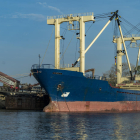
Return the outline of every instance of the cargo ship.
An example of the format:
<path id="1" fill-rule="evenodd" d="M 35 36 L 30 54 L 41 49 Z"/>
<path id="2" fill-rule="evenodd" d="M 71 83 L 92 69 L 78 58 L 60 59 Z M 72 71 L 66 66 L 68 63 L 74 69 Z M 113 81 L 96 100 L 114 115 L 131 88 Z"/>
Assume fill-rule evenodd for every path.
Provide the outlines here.
<path id="1" fill-rule="evenodd" d="M 95 111 L 99 112 L 104 111 L 129 111 L 140 110 L 140 90 L 128 90 L 120 88 L 119 82 L 122 82 L 121 73 L 120 74 L 121 68 L 119 68 L 121 61 L 122 53 L 120 44 L 118 43 L 117 46 L 118 51 L 117 56 L 117 78 L 118 86 L 118 87 L 111 87 L 105 77 L 98 77 L 94 76 L 94 69 L 85 70 L 85 54 L 105 29 L 111 21 L 115 18 L 119 28 L 121 38 L 116 38 L 117 42 L 121 40 L 121 44 L 124 44 L 125 53 L 127 60 L 129 66 L 129 61 L 125 44 L 125 38 L 123 37 L 118 14 L 118 11 L 115 12 L 112 12 L 112 15 L 109 20 L 95 38 L 85 50 L 85 22 L 92 21 L 94 22 L 95 20 L 93 13 L 77 14 L 79 15 L 73 14 L 55 17 L 48 17 L 47 22 L 48 24 L 55 25 L 55 66 L 48 64 L 34 64 L 31 69 L 32 74 L 49 95 L 49 99 L 50 101 L 48 105 L 42 110 L 45 112 L 64 112 L 62 111 L 71 112 L 69 111 L 75 112 L 79 112 L 77 111 L 84 112 Z M 79 25 L 79 31 L 80 29 L 79 37 L 77 37 L 80 41 L 80 58 L 70 67 L 60 68 L 60 41 L 63 37 L 60 34 L 60 24 L 64 22 L 68 22 L 72 30 L 77 27 L 73 25 L 73 21 L 78 21 Z M 130 73 L 130 77 L 127 78 L 131 80 L 133 79 L 132 74 L 131 67 L 129 67 Z M 92 71 L 92 76 L 86 76 L 85 72 L 90 72 L 88 71 Z M 76 67 L 77 62 L 80 61 L 80 66 Z"/>

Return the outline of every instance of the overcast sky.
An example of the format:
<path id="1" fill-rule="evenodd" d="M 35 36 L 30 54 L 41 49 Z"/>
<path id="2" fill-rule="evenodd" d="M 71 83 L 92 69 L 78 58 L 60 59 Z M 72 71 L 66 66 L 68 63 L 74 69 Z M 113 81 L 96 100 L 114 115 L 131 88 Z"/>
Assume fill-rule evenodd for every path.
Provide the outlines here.
<path id="1" fill-rule="evenodd" d="M 76 0 L 70 0 L 72 1 L 64 0 L 4 0 L 0 0 L 0 71 L 13 76 L 17 74 L 21 74 L 30 73 L 31 66 L 34 64 L 38 64 L 39 60 L 38 55 L 41 54 L 41 62 L 45 52 L 53 29 L 53 25 L 47 25 L 47 16 L 53 16 L 66 14 L 70 14 L 90 12 L 94 12 L 95 15 L 104 13 L 113 12 L 119 9 L 119 15 L 126 19 L 134 25 L 140 23 L 139 13 L 140 13 L 140 0 Z M 114 45 L 112 42 L 114 30 L 114 20 L 106 29 L 103 33 L 98 39 L 92 47 L 86 54 L 86 69 L 95 68 L 95 75 L 101 75 L 109 69 L 115 61 L 114 58 L 115 54 L 114 53 L 115 50 Z M 79 55 L 79 48 L 75 33 L 72 31 L 67 31 L 65 35 L 65 41 L 60 43 L 61 47 L 61 54 L 63 53 L 71 39 L 74 33 L 73 39 L 65 54 L 64 60 L 60 63 L 71 64 L 75 62 Z M 85 46 L 87 47 L 97 34 L 107 22 L 109 18 L 105 18 L 107 19 L 96 22 L 91 26 L 92 23 L 86 23 L 86 31 L 89 31 L 86 34 L 86 41 Z M 54 64 L 54 33 L 52 38 L 43 63 Z M 136 63 L 137 49 L 133 49 L 129 48 L 128 51 L 130 62 L 134 64 Z M 22 82 L 32 83 L 36 83 L 35 78 L 22 78 Z M 63 29 L 68 27 L 66 24 L 61 24 L 61 35 L 67 30 Z M 90 31 L 88 29 L 91 25 Z"/>

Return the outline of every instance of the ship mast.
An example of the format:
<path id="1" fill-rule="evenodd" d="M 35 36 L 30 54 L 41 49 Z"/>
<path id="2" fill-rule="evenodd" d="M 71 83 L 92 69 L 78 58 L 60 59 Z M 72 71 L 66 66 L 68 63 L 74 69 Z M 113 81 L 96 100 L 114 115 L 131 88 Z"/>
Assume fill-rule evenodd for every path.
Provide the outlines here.
<path id="1" fill-rule="evenodd" d="M 124 81 L 140 80 L 140 78 L 139 77 L 135 77 L 135 80 L 132 74 L 131 66 L 130 64 L 128 55 L 125 43 L 125 41 L 131 41 L 131 43 L 136 43 L 137 40 L 140 40 L 140 37 L 136 35 L 137 36 L 133 35 L 128 37 L 127 36 L 123 36 L 120 24 L 120 22 L 118 14 L 116 14 L 116 18 L 118 25 L 121 37 L 117 37 L 115 38 L 114 36 L 113 41 L 115 43 L 117 43 L 117 84 L 119 84 L 123 82 Z M 125 55 L 126 55 L 126 57 L 129 68 L 130 73 L 130 77 L 122 77 L 122 56 Z M 138 64 L 140 52 L 140 48 L 138 52 L 136 67 L 136 71 L 135 73 L 136 75 Z M 122 44 L 123 44 L 124 49 L 124 53 L 122 49 Z"/>
<path id="2" fill-rule="evenodd" d="M 126 48 L 126 47 L 123 48 L 125 48 L 124 53 L 122 49 L 122 44 L 124 44 L 124 47 L 125 45 L 125 41 L 131 41 L 131 43 L 136 42 L 138 40 L 140 40 L 140 37 L 136 35 L 128 36 L 123 36 L 122 34 L 122 38 L 120 37 L 114 37 L 113 40 L 114 43 L 117 43 L 117 84 L 119 84 L 123 82 L 124 81 L 129 81 L 134 80 L 134 78 L 132 74 L 131 67 L 129 60 L 128 54 Z M 130 72 L 130 76 L 132 77 L 122 77 L 122 56 L 125 55 L 126 55 L 126 57 L 128 64 Z M 138 71 L 137 70 L 139 59 L 140 54 L 140 50 L 139 48 L 137 59 L 136 65 L 136 69 L 134 70 Z M 140 80 L 140 78 L 139 77 L 135 77 L 135 80 Z M 135 73 L 136 75 L 136 72 Z"/>
<path id="3" fill-rule="evenodd" d="M 73 24 L 73 21 L 78 21 L 80 25 L 80 38 L 79 36 L 80 42 L 80 72 L 85 73 L 85 22 L 94 21 L 94 18 L 93 13 L 85 13 L 83 14 L 74 14 L 58 16 L 57 17 L 55 16 L 47 17 L 47 24 L 54 25 L 55 27 L 55 67 L 56 69 L 60 69 L 60 39 L 62 39 L 62 37 L 60 35 L 60 24 L 64 22 L 69 22 L 69 24 Z"/>

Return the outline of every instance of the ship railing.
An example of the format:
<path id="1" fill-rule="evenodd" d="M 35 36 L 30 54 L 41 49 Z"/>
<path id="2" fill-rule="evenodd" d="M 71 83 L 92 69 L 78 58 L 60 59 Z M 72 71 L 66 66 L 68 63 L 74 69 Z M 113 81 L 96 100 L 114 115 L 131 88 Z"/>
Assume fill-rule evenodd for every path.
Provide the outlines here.
<path id="1" fill-rule="evenodd" d="M 40 64 L 36 64 L 32 65 L 31 69 L 49 69 L 53 68 L 54 70 L 55 66 L 51 64 L 46 64 L 38 65 Z"/>
<path id="2" fill-rule="evenodd" d="M 65 18 L 71 17 L 75 17 L 79 16 L 77 17 L 84 16 L 92 16 L 93 14 L 93 12 L 86 12 L 88 13 L 84 13 L 72 14 L 61 15 L 53 16 L 47 16 L 47 19 L 56 19 Z"/>
<path id="3" fill-rule="evenodd" d="M 73 67 L 73 64 L 64 64 L 60 65 L 60 68 L 66 68 Z M 75 67 L 79 67 L 79 63 L 75 65 Z"/>
<path id="4" fill-rule="evenodd" d="M 84 76 L 89 79 L 104 80 L 105 82 L 107 80 L 106 77 L 97 75 L 91 76 L 93 75 L 87 74 Z"/>

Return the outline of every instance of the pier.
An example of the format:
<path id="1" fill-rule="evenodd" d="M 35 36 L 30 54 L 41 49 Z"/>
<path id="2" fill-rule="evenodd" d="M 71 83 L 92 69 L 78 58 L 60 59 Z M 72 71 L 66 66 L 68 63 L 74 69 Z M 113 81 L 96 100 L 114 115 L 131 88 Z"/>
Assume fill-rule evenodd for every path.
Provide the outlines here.
<path id="1" fill-rule="evenodd" d="M 0 108 L 2 109 L 6 109 L 10 110 L 8 109 L 19 110 L 43 110 L 44 107 L 49 104 L 49 98 L 48 94 L 47 94 L 43 91 L 39 91 L 33 90 L 27 91 L 19 90 L 18 92 L 16 91 L 0 90 Z"/>

